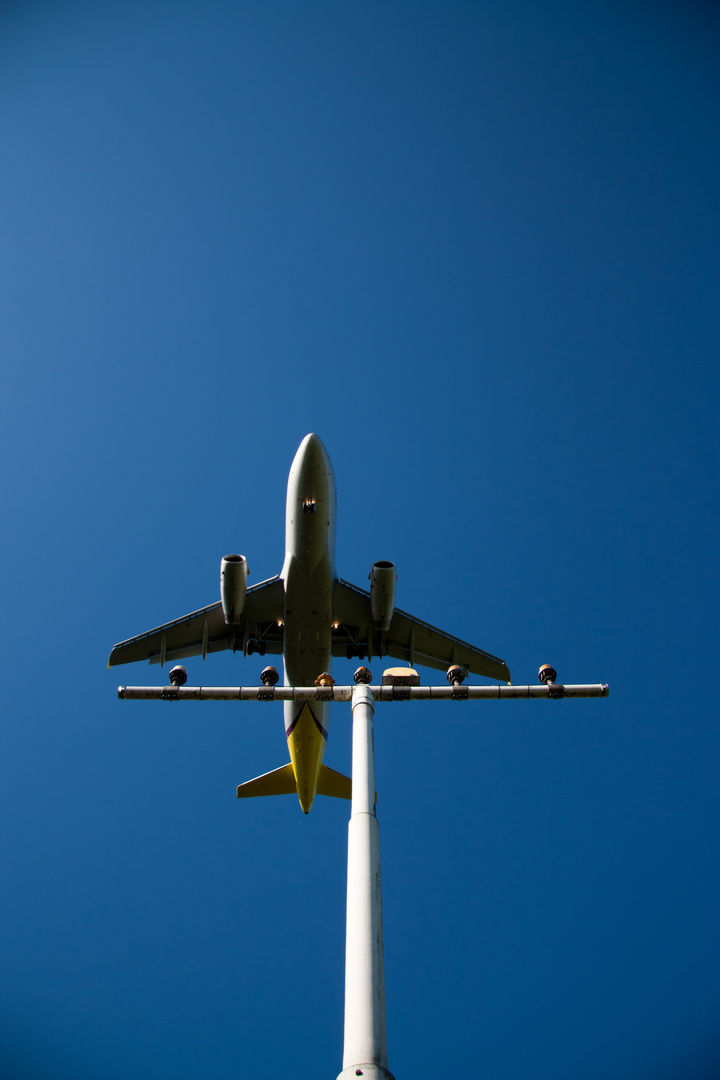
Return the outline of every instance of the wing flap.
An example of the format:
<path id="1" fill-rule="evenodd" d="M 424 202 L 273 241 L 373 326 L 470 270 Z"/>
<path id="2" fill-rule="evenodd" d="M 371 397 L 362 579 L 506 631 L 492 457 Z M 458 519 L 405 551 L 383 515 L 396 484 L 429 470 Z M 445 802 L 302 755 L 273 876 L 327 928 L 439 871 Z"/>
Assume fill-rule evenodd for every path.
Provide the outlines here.
<path id="1" fill-rule="evenodd" d="M 459 664 L 474 674 L 510 683 L 510 673 L 506 663 L 499 658 L 435 627 L 403 611 L 396 609 L 388 631 L 384 635 L 373 629 L 370 611 L 370 593 L 340 579 L 336 585 L 334 600 L 334 622 L 339 625 L 333 636 L 333 655 L 344 655 L 351 649 L 351 655 L 388 656 L 408 662 L 412 666 L 417 664 L 444 671 L 452 664 Z"/>
<path id="2" fill-rule="evenodd" d="M 108 666 L 145 660 L 155 664 L 195 655 L 200 655 L 232 648 L 244 651 L 250 638 L 265 646 L 265 652 L 282 653 L 283 639 L 282 627 L 278 625 L 283 619 L 284 594 L 282 581 L 276 577 L 248 588 L 246 602 L 240 624 L 230 628 L 225 622 L 220 602 L 194 612 L 115 645 L 111 653 Z"/>

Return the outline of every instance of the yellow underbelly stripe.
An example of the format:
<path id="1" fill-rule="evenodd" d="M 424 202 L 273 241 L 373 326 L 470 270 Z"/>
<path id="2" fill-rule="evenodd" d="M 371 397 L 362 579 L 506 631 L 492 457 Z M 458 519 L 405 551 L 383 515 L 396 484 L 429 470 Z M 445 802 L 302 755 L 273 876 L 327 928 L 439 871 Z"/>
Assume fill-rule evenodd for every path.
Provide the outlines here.
<path id="1" fill-rule="evenodd" d="M 296 780 L 299 800 L 305 813 L 309 811 L 316 793 L 319 773 L 327 740 L 326 733 L 306 702 L 287 731 L 288 748 Z"/>

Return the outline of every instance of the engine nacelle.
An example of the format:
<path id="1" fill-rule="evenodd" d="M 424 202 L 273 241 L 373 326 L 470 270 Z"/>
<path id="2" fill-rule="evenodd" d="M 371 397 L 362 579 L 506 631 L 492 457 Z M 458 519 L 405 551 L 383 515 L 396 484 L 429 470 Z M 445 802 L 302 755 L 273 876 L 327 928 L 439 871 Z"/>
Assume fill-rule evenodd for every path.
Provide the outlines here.
<path id="1" fill-rule="evenodd" d="M 389 629 L 395 608 L 395 596 L 397 576 L 395 564 L 388 561 L 379 561 L 372 564 L 370 576 L 370 604 L 372 621 L 375 629 L 379 631 L 385 631 Z"/>
<path id="2" fill-rule="evenodd" d="M 221 562 L 221 574 L 220 589 L 222 606 L 225 622 L 229 625 L 237 625 L 240 621 L 246 600 L 248 566 L 244 556 L 237 554 L 231 554 L 224 557 Z"/>

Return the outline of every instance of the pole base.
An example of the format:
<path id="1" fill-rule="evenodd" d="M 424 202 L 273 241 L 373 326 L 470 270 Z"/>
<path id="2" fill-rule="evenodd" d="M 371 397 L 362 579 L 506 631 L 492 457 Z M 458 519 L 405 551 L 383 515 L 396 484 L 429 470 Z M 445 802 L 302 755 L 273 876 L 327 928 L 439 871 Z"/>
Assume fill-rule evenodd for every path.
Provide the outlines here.
<path id="1" fill-rule="evenodd" d="M 361 1064 L 350 1066 L 344 1069 L 337 1078 L 337 1080 L 357 1080 L 361 1077 L 365 1080 L 396 1080 L 393 1076 L 387 1069 L 380 1065 L 371 1063 Z"/>

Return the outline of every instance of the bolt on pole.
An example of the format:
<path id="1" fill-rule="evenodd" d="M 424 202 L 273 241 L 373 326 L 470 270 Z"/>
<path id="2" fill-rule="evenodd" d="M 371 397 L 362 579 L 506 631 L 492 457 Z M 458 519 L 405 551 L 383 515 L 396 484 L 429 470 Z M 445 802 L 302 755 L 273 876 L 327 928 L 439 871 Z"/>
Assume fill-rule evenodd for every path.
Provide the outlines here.
<path id="1" fill-rule="evenodd" d="M 337 1080 L 346 1080 L 360 1076 L 374 1080 L 394 1080 L 388 1069 L 387 1050 L 379 829 L 375 805 L 374 748 L 373 726 L 374 698 L 369 685 L 358 685 L 353 689 L 352 786 L 351 816 L 348 829 L 348 856 L 345 1001 L 343 1069 Z"/>

